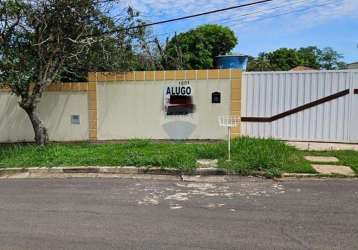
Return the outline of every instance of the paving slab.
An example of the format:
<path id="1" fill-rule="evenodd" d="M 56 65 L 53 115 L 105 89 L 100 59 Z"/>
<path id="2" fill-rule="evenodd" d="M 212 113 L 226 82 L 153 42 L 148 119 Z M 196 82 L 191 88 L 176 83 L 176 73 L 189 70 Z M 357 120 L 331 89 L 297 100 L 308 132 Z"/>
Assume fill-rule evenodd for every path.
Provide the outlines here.
<path id="1" fill-rule="evenodd" d="M 329 163 L 336 162 L 340 161 L 335 157 L 318 156 L 305 156 L 304 158 L 309 161 L 312 162 Z"/>
<path id="2" fill-rule="evenodd" d="M 218 165 L 218 160 L 216 159 L 201 159 L 197 160 L 197 166 L 201 168 L 216 168 Z"/>
<path id="3" fill-rule="evenodd" d="M 348 166 L 332 165 L 319 165 L 313 164 L 312 166 L 315 170 L 321 174 L 338 174 L 348 176 L 355 176 L 355 174 L 353 170 L 349 167 Z"/>

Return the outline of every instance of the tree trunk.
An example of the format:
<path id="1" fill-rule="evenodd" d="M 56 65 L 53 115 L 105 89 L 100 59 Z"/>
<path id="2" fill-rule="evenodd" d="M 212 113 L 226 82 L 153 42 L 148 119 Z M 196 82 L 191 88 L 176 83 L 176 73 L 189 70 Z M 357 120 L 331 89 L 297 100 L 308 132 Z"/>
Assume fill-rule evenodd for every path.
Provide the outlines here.
<path id="1" fill-rule="evenodd" d="M 43 146 L 48 143 L 49 139 L 47 130 L 40 118 L 38 113 L 35 107 L 29 107 L 31 108 L 24 107 L 20 105 L 25 111 L 28 115 L 32 124 L 34 130 L 35 136 L 35 141 L 37 145 Z"/>

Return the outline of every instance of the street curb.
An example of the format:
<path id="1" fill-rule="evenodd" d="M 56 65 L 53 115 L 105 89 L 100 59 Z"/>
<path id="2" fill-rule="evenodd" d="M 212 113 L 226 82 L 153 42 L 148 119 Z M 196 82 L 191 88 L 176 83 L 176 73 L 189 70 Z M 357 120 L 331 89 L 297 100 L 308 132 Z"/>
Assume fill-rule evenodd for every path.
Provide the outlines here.
<path id="1" fill-rule="evenodd" d="M 281 178 L 292 177 L 300 178 L 315 177 L 319 177 L 320 175 L 321 174 L 311 173 L 283 173 L 281 176 Z"/>
<path id="2" fill-rule="evenodd" d="M 310 173 L 283 173 L 279 179 L 292 178 L 302 179 L 303 178 L 354 178 L 358 178 L 358 176 L 347 175 L 333 174 L 328 174 Z"/>
<path id="3" fill-rule="evenodd" d="M 49 168 L 45 167 L 15 168 L 4 168 L 0 169 L 0 176 L 9 175 L 21 174 L 25 173 L 32 174 L 90 174 L 139 174 L 162 175 L 173 175 L 180 176 L 184 174 L 189 175 L 225 175 L 226 171 L 214 168 L 199 168 L 194 170 L 190 172 L 184 172 L 180 170 L 172 168 L 148 167 L 137 167 L 133 166 L 115 167 L 104 167 L 82 166 L 77 167 L 53 167 Z"/>
<path id="4" fill-rule="evenodd" d="M 219 168 L 209 167 L 198 168 L 192 171 L 182 171 L 177 169 L 171 168 L 152 167 L 118 166 L 99 167 L 97 166 L 76 166 L 72 167 L 40 167 L 18 168 L 0 168 L 0 177 L 10 176 L 20 174 L 25 174 L 29 176 L 32 174 L 36 175 L 41 174 L 83 174 L 128 175 L 162 175 L 179 176 L 181 179 L 184 176 L 241 176 L 239 175 Z M 274 179 L 297 178 L 297 179 L 308 178 L 334 178 L 338 177 L 345 178 L 357 178 L 358 176 L 327 175 L 315 173 L 284 173 L 279 177 Z M 256 171 L 250 176 L 268 178 L 264 171 Z"/>

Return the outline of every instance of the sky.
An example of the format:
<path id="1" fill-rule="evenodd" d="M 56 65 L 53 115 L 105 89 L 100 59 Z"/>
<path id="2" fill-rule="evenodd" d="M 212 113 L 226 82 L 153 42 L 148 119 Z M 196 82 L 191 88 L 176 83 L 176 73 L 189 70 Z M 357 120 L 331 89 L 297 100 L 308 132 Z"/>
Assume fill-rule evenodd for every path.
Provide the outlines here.
<path id="1" fill-rule="evenodd" d="M 167 37 L 171 37 L 176 33 L 184 32 L 203 24 L 220 24 L 230 27 L 235 33 L 239 41 L 233 52 L 256 56 L 261 52 L 268 52 L 282 47 L 295 48 L 310 46 L 316 46 L 320 48 L 331 47 L 343 55 L 345 62 L 349 63 L 358 61 L 358 0 L 275 0 L 271 2 L 223 12 L 196 18 L 151 27 L 153 36 L 158 36 L 163 42 Z M 143 19 L 147 22 L 152 22 L 179 17 L 256 1 L 258 0 L 123 0 L 120 4 L 124 7 L 130 5 L 140 12 Z"/>

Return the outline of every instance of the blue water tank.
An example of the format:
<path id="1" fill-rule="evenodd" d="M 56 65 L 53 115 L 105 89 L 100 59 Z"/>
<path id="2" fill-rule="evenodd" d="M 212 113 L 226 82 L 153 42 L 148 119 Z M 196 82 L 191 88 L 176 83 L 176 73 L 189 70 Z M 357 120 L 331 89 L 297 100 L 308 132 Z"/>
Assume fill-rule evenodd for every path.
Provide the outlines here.
<path id="1" fill-rule="evenodd" d="M 221 69 L 228 69 L 232 68 L 236 69 L 240 69 L 244 71 L 246 70 L 248 61 L 248 56 L 246 55 L 224 55 L 222 56 L 216 56 L 214 61 L 215 65 L 216 68 Z"/>

